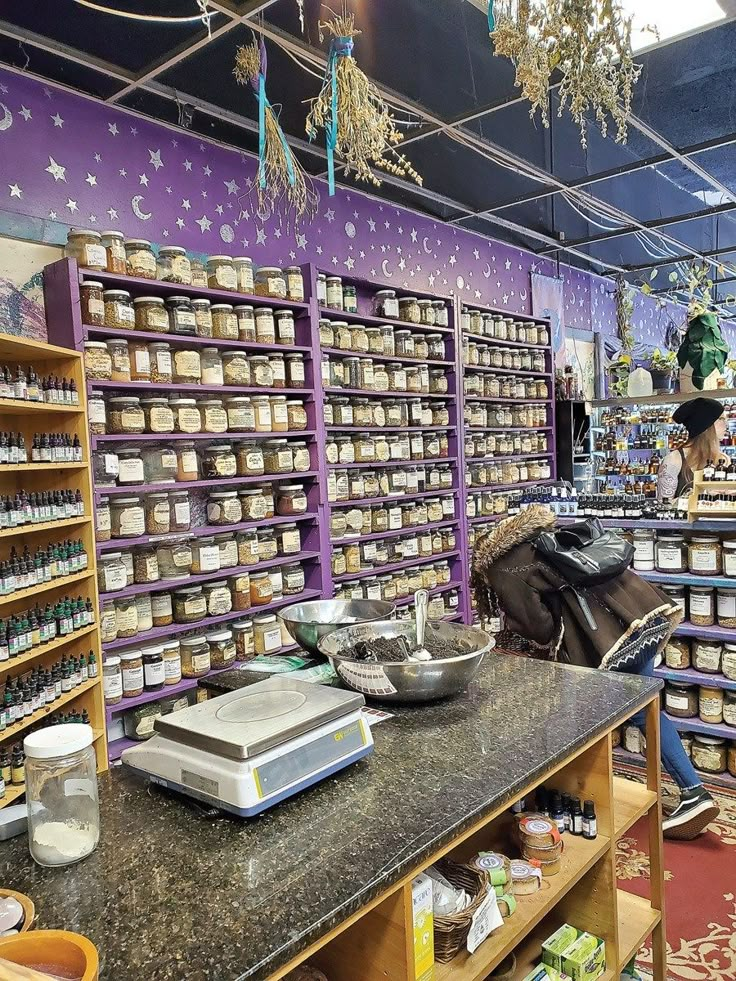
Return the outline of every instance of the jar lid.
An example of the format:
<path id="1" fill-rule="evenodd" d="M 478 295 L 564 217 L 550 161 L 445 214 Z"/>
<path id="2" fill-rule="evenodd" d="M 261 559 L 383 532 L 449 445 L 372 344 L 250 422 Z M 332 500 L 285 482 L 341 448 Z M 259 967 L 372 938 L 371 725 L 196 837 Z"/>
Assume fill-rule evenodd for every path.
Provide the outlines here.
<path id="1" fill-rule="evenodd" d="M 164 396 L 154 396 L 147 398 L 141 398 L 140 402 L 142 406 L 161 405 L 169 405 L 169 400 Z"/>
<path id="2" fill-rule="evenodd" d="M 140 497 L 136 496 L 129 496 L 127 497 L 115 497 L 112 503 L 114 506 L 118 507 L 122 505 L 135 504 L 140 504 Z"/>
<path id="3" fill-rule="evenodd" d="M 114 552 L 112 553 L 106 553 L 101 556 L 100 561 L 105 562 L 109 560 L 119 560 L 122 556 L 122 552 Z"/>
<path id="4" fill-rule="evenodd" d="M 156 499 L 168 499 L 168 492 L 153 492 L 146 495 L 147 500 Z"/>
<path id="5" fill-rule="evenodd" d="M 143 658 L 154 656 L 155 657 L 159 657 L 163 655 L 164 645 L 160 645 L 156 646 L 153 646 L 142 649 L 141 652 Z"/>
<path id="6" fill-rule="evenodd" d="M 289 319 L 293 319 L 293 312 L 290 310 L 279 310 L 275 312 L 275 318 L 278 319 L 288 318 Z"/>
<path id="7" fill-rule="evenodd" d="M 130 299 L 130 293 L 125 290 L 105 290 L 103 293 L 103 298 L 109 298 L 120 297 Z"/>
<path id="8" fill-rule="evenodd" d="M 77 228 L 71 228 L 68 233 L 70 237 L 73 236 L 78 236 L 82 235 L 87 236 L 91 236 L 99 239 L 102 235 L 98 232 L 93 230 Z"/>
<path id="9" fill-rule="evenodd" d="M 237 621 L 232 624 L 232 630 L 252 630 L 253 624 L 252 620 L 244 620 L 240 621 Z"/>
<path id="10" fill-rule="evenodd" d="M 186 253 L 185 247 L 173 246 L 166 246 L 161 246 L 159 249 L 159 253 L 173 253 L 181 255 Z"/>
<path id="11" fill-rule="evenodd" d="M 225 255 L 210 255 L 207 261 L 208 263 L 221 262 L 232 262 L 233 260 L 231 256 Z"/>
<path id="12" fill-rule="evenodd" d="M 60 758 L 80 751 L 92 745 L 93 737 L 93 731 L 91 725 L 80 723 L 71 723 L 52 726 L 48 726 L 29 734 L 24 738 L 23 747 L 26 757 L 36 759 L 49 759 Z M 114 659 L 109 659 L 108 663 Z"/>
<path id="13" fill-rule="evenodd" d="M 258 316 L 258 314 L 266 314 L 272 316 L 274 311 L 269 307 L 260 307 L 255 309 L 255 315 Z"/>
<path id="14" fill-rule="evenodd" d="M 280 267 L 273 267 L 263 266 L 258 269 L 258 273 L 273 273 L 271 272 L 281 273 L 282 271 Z"/>
<path id="15" fill-rule="evenodd" d="M 253 623 L 255 624 L 275 623 L 277 618 L 275 614 L 266 614 L 254 617 Z"/>
<path id="16" fill-rule="evenodd" d="M 208 308 L 210 307 L 210 300 L 206 298 L 194 298 L 190 300 L 190 301 L 193 306 L 195 305 Z"/>
<path id="17" fill-rule="evenodd" d="M 231 451 L 232 448 L 230 444 L 217 444 L 204 449 L 206 453 L 217 452 L 226 452 Z"/>
<path id="18" fill-rule="evenodd" d="M 713 592 L 713 586 L 691 585 L 690 590 L 692 593 L 693 591 L 705 594 L 705 592 L 709 594 Z"/>
<path id="19" fill-rule="evenodd" d="M 105 666 L 117 667 L 120 665 L 120 657 L 116 655 L 112 655 L 104 659 L 103 666 L 103 670 Z"/>
<path id="20" fill-rule="evenodd" d="M 189 297 L 182 295 L 174 295 L 167 297 L 165 302 L 168 304 L 181 304 L 183 303 L 190 304 L 191 302 Z"/>
<path id="21" fill-rule="evenodd" d="M 170 349 L 170 342 L 165 342 L 158 341 L 156 342 L 151 342 L 148 347 L 155 348 L 161 348 Z"/>
<path id="22" fill-rule="evenodd" d="M 187 594 L 202 593 L 202 588 L 201 584 L 196 586 L 184 587 L 174 590 L 175 595 L 183 594 Z M 182 644 L 184 641 L 182 639 Z"/>
<path id="23" fill-rule="evenodd" d="M 188 490 L 179 490 L 177 491 L 169 491 L 168 494 L 169 496 L 186 497 L 188 498 Z"/>
<path id="24" fill-rule="evenodd" d="M 721 544 L 723 548 L 730 549 L 736 549 L 736 539 L 732 540 L 723 540 Z"/>
<path id="25" fill-rule="evenodd" d="M 283 484 L 279 489 L 280 492 L 301 492 L 304 488 L 302 484 Z"/>
<path id="26" fill-rule="evenodd" d="M 250 575 L 251 580 L 256 579 L 261 579 L 269 577 L 271 574 L 267 571 L 261 571 L 259 572 L 252 572 Z"/>
<path id="27" fill-rule="evenodd" d="M 124 239 L 124 235 L 121 231 L 115 230 L 109 230 L 105 231 L 100 232 L 101 237 L 113 237 L 117 238 Z"/>
<path id="28" fill-rule="evenodd" d="M 725 745 L 726 739 L 719 737 L 712 737 L 699 734 L 694 734 L 694 740 L 695 742 L 714 747 L 718 746 L 719 747 Z"/>
<path id="29" fill-rule="evenodd" d="M 698 536 L 693 536 L 691 540 L 692 542 L 701 543 L 718 543 L 719 539 L 717 535 L 702 535 Z"/>
<path id="30" fill-rule="evenodd" d="M 161 646 L 163 651 L 168 651 L 175 648 L 178 648 L 180 644 L 180 640 L 177 638 L 163 642 Z"/>
<path id="31" fill-rule="evenodd" d="M 216 405 L 222 407 L 223 403 L 223 399 L 203 399 L 205 400 L 200 400 L 199 405 L 202 406 L 209 406 Z"/>
<path id="32" fill-rule="evenodd" d="M 206 642 L 204 636 L 198 635 L 191 637 L 185 637 L 180 640 L 180 645 L 190 647 L 200 646 Z"/>
<path id="33" fill-rule="evenodd" d="M 209 582 L 204 585 L 202 589 L 209 590 L 227 588 L 227 580 L 219 580 L 217 581 Z"/>
<path id="34" fill-rule="evenodd" d="M 148 240 L 133 238 L 125 239 L 125 246 L 142 246 L 150 248 L 151 244 Z"/>
<path id="35" fill-rule="evenodd" d="M 233 262 L 245 262 L 252 263 L 252 259 L 249 257 L 235 257 L 234 259 L 233 257 Z"/>
<path id="36" fill-rule="evenodd" d="M 159 297 L 141 296 L 133 299 L 133 303 L 134 305 L 146 303 L 149 304 L 154 303 L 152 304 L 164 305 L 164 300 Z"/>
<path id="37" fill-rule="evenodd" d="M 196 405 L 196 399 L 192 398 L 180 398 L 176 399 L 169 399 L 169 405 L 173 406 L 192 405 Z"/>
<path id="38" fill-rule="evenodd" d="M 221 304 L 213 304 L 211 308 L 212 312 L 219 310 L 223 310 L 233 312 L 233 306 L 230 304 L 223 303 Z"/>
<path id="39" fill-rule="evenodd" d="M 214 643 L 232 640 L 232 630 L 224 630 L 222 631 L 205 635 L 205 639 L 210 643 Z"/>
<path id="40" fill-rule="evenodd" d="M 81 288 L 89 287 L 93 288 L 102 289 L 103 287 L 103 283 L 96 281 L 86 280 L 81 284 Z"/>
<path id="41" fill-rule="evenodd" d="M 84 341 L 84 347 L 86 348 L 107 349 L 107 345 L 106 342 L 94 341 Z"/>
<path id="42" fill-rule="evenodd" d="M 210 499 L 215 499 L 230 498 L 237 497 L 238 491 L 223 491 L 219 492 L 214 492 L 210 494 Z M 257 491 L 248 491 L 248 493 L 260 493 Z"/>
<path id="43" fill-rule="evenodd" d="M 233 310 L 237 313 L 240 311 L 244 311 L 252 314 L 254 311 L 254 307 L 251 305 L 236 305 Z"/>
<path id="44" fill-rule="evenodd" d="M 295 271 L 293 270 L 301 271 L 299 266 L 297 265 L 291 265 L 287 267 L 287 271 Z"/>
<path id="45" fill-rule="evenodd" d="M 392 297 L 396 295 L 395 291 L 390 289 L 383 289 L 376 292 L 375 297 L 383 296 Z"/>
<path id="46" fill-rule="evenodd" d="M 140 660 L 142 655 L 142 651 L 128 651 L 130 652 L 121 653 L 120 655 L 121 661 L 127 662 L 132 661 Z"/>

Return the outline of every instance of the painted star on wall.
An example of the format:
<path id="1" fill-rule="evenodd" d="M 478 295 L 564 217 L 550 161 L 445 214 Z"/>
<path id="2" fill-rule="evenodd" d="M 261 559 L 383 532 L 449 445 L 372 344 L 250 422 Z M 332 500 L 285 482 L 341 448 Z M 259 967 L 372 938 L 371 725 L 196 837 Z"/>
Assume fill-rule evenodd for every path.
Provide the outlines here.
<path id="1" fill-rule="evenodd" d="M 49 165 L 44 169 L 54 177 L 55 182 L 62 181 L 66 181 L 65 173 L 66 168 L 55 161 L 53 157 L 49 156 Z"/>
<path id="2" fill-rule="evenodd" d="M 202 234 L 211 229 L 212 223 L 206 216 L 202 216 L 202 218 L 196 220 L 196 222 L 200 227 Z"/>
<path id="3" fill-rule="evenodd" d="M 161 150 L 159 149 L 154 151 L 154 150 L 149 149 L 149 164 L 153 166 L 156 171 L 165 166 L 161 158 Z"/>
<path id="4" fill-rule="evenodd" d="M 16 183 L 10 184 L 8 186 L 10 190 L 10 197 L 22 198 L 22 188 Z"/>

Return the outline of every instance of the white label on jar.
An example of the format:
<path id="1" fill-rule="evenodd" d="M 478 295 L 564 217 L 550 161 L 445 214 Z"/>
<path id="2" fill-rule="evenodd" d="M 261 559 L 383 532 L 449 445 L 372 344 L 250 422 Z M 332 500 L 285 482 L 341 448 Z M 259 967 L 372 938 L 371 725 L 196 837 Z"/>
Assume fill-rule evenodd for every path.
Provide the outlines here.
<path id="1" fill-rule="evenodd" d="M 657 550 L 657 564 L 659 569 L 677 571 L 682 569 L 683 561 L 681 548 L 678 546 L 663 545 L 660 543 Z"/>
<path id="2" fill-rule="evenodd" d="M 175 352 L 174 359 L 175 374 L 185 376 L 201 377 L 201 363 L 199 354 L 195 351 L 181 350 Z"/>
<path id="3" fill-rule="evenodd" d="M 329 470 L 327 477 L 327 495 L 329 501 L 335 501 L 337 498 L 337 476 L 335 470 Z"/>
<path id="4" fill-rule="evenodd" d="M 187 327 L 196 328 L 196 321 L 194 312 L 192 312 L 176 309 L 174 312 L 174 316 L 177 327 Z"/>
<path id="5" fill-rule="evenodd" d="M 116 319 L 124 323 L 128 323 L 133 324 L 135 319 L 134 310 L 130 305 L 118 302 L 117 301 L 114 305 Z M 118 360 L 120 360 L 120 356 L 118 356 Z"/>
<path id="6" fill-rule="evenodd" d="M 703 549 L 695 548 L 691 548 L 690 552 L 691 566 L 691 570 L 695 572 L 708 572 L 715 573 L 717 570 L 717 552 L 715 548 L 708 547 Z"/>
<path id="7" fill-rule="evenodd" d="M 98 508 L 96 512 L 96 528 L 98 532 L 109 532 L 111 529 L 111 517 L 109 508 Z"/>
<path id="8" fill-rule="evenodd" d="M 634 539 L 634 568 L 644 568 L 649 569 L 649 566 L 653 571 L 654 551 L 654 541 L 651 539 L 640 540 Z"/>
<path id="9" fill-rule="evenodd" d="M 88 403 L 89 419 L 90 423 L 105 424 L 106 422 L 106 415 L 105 404 L 101 400 L 95 399 L 90 399 Z"/>
<path id="10" fill-rule="evenodd" d="M 722 697 L 703 695 L 701 690 L 699 701 L 699 711 L 702 716 L 721 717 L 722 713 Z"/>
<path id="11" fill-rule="evenodd" d="M 164 683 L 166 675 L 163 661 L 149 663 L 144 663 L 144 681 L 146 687 L 152 687 Z"/>
<path id="12" fill-rule="evenodd" d="M 376 557 L 377 551 L 376 542 L 366 542 L 363 547 L 363 556 L 365 561 L 373 561 Z"/>
<path id="13" fill-rule="evenodd" d="M 127 576 L 124 568 L 119 568 L 118 565 L 108 565 L 103 566 L 103 576 L 104 592 L 110 592 L 124 589 L 127 584 Z"/>
<path id="14" fill-rule="evenodd" d="M 183 472 L 188 474 L 197 472 L 198 463 L 196 451 L 192 450 L 186 450 L 181 452 L 181 468 Z"/>
<path id="15" fill-rule="evenodd" d="M 160 375 L 169 376 L 172 372 L 172 364 L 170 351 L 156 351 L 156 358 L 157 370 Z M 166 319 L 164 314 L 163 320 Z"/>
<path id="16" fill-rule="evenodd" d="M 121 414 L 121 430 L 124 432 L 135 432 L 139 431 L 140 423 L 140 410 L 136 409 L 129 410 L 124 410 Z"/>
<path id="17" fill-rule="evenodd" d="M 204 597 L 205 596 L 197 595 L 185 599 L 184 606 L 184 613 L 186 616 L 195 615 L 204 615 L 206 612 L 206 601 Z"/>
<path id="18" fill-rule="evenodd" d="M 411 449 L 412 455 L 416 455 L 420 457 L 424 455 L 424 442 L 421 434 L 416 434 L 411 439 Z"/>
<path id="19" fill-rule="evenodd" d="M 305 382 L 305 374 L 303 361 L 295 359 L 289 362 L 289 373 L 290 383 L 292 387 L 297 387 L 303 385 Z"/>
<path id="20" fill-rule="evenodd" d="M 695 660 L 696 666 L 699 670 L 703 670 L 716 672 L 719 670 L 721 658 L 721 645 L 708 645 L 702 642 L 698 642 L 695 651 Z"/>
<path id="21" fill-rule="evenodd" d="M 665 696 L 666 708 L 671 709 L 689 711 L 690 705 L 688 696 L 684 695 L 681 695 L 668 691 Z"/>
<path id="22" fill-rule="evenodd" d="M 193 670 L 197 672 L 202 671 L 209 671 L 211 662 L 209 652 L 205 653 L 192 655 L 191 660 Z"/>
<path id="23" fill-rule="evenodd" d="M 89 298 L 87 305 L 89 313 L 96 316 L 104 316 L 104 301 L 96 298 Z"/>
<path id="24" fill-rule="evenodd" d="M 158 306 L 154 306 L 146 310 L 143 314 L 146 326 L 150 328 L 168 328 L 169 324 L 169 320 L 166 310 Z M 157 357 L 170 357 L 169 352 L 162 354 L 158 354 Z M 170 361 L 169 363 L 169 372 L 170 370 Z"/>
<path id="25" fill-rule="evenodd" d="M 271 410 L 268 403 L 256 403 L 255 408 L 255 413 L 256 425 L 266 430 L 270 429 L 271 423 Z"/>
<path id="26" fill-rule="evenodd" d="M 388 524 L 389 530 L 398 530 L 402 528 L 402 523 L 401 508 L 389 508 L 388 513 Z"/>
<path id="27" fill-rule="evenodd" d="M 204 546 L 200 545 L 199 550 L 199 567 L 202 572 L 218 571 L 220 567 L 219 556 L 219 547 L 216 545 L 211 545 Z"/>
<path id="28" fill-rule="evenodd" d="M 201 417 L 199 411 L 196 407 L 185 407 L 178 409 L 178 423 L 180 431 L 192 433 L 199 432 L 201 428 Z"/>
<path id="29" fill-rule="evenodd" d="M 271 407 L 273 422 L 274 425 L 283 424 L 287 424 L 288 420 L 288 413 L 285 403 L 273 402 Z"/>
<path id="30" fill-rule="evenodd" d="M 172 450 L 162 450 L 160 457 L 160 465 L 163 470 L 168 470 L 177 471 L 177 462 L 176 453 Z"/>
<path id="31" fill-rule="evenodd" d="M 103 454 L 104 468 L 104 474 L 117 477 L 119 473 L 119 457 L 115 454 Z"/>
<path id="32" fill-rule="evenodd" d="M 172 614 L 172 606 L 171 595 L 167 593 L 152 594 L 152 608 L 154 619 L 161 619 Z"/>
<path id="33" fill-rule="evenodd" d="M 454 502 L 452 498 L 443 498 L 442 503 L 442 507 L 443 517 L 450 517 L 454 516 Z"/>
<path id="34" fill-rule="evenodd" d="M 119 481 L 122 483 L 142 483 L 144 479 L 144 475 L 143 462 L 141 458 L 126 459 L 119 460 Z"/>
<path id="35" fill-rule="evenodd" d="M 233 290 L 237 290 L 237 278 L 234 268 L 222 265 L 215 268 L 215 280 L 218 286 L 224 289 Z"/>
<path id="36" fill-rule="evenodd" d="M 158 578 L 158 563 L 156 557 L 138 557 L 137 561 L 139 569 L 143 577 L 142 581 L 147 582 L 156 581 Z"/>
<path id="37" fill-rule="evenodd" d="M 723 551 L 723 564 L 724 574 L 728 576 L 732 576 L 736 577 L 736 551 L 725 549 Z"/>
<path id="38" fill-rule="evenodd" d="M 150 356 L 147 349 L 139 349 L 134 352 L 135 369 L 137 373 L 144 374 L 150 374 Z"/>
<path id="39" fill-rule="evenodd" d="M 174 508 L 175 523 L 179 526 L 189 525 L 191 517 L 189 501 L 185 502 L 179 502 L 175 503 Z"/>
<path id="40" fill-rule="evenodd" d="M 161 503 L 157 503 L 154 505 L 152 513 L 154 522 L 157 524 L 164 524 L 168 525 L 170 520 L 170 509 L 168 501 Z"/>
<path id="41" fill-rule="evenodd" d="M 163 659 L 164 673 L 164 677 L 166 681 L 175 679 L 178 681 L 181 675 L 181 663 L 179 657 L 167 656 Z"/>
<path id="42" fill-rule="evenodd" d="M 104 246 L 88 244 L 83 247 L 83 265 L 105 269 L 107 265 L 107 254 Z"/>
<path id="43" fill-rule="evenodd" d="M 300 535 L 298 530 L 294 530 L 292 531 L 284 531 L 282 534 L 282 552 L 292 554 L 299 551 L 301 546 Z"/>
<path id="44" fill-rule="evenodd" d="M 381 600 L 381 591 L 379 583 L 372 584 L 366 584 L 366 598 L 372 600 Z"/>
<path id="45" fill-rule="evenodd" d="M 187 545 L 185 546 L 174 547 L 171 552 L 173 564 L 176 568 L 188 568 L 192 562 L 192 556 L 190 547 Z"/>
<path id="46" fill-rule="evenodd" d="M 403 543 L 403 555 L 404 559 L 416 557 L 418 554 L 418 541 L 414 538 L 408 538 Z"/>
<path id="47" fill-rule="evenodd" d="M 291 450 L 282 450 L 277 452 L 277 465 L 279 470 L 283 469 L 287 470 L 291 468 L 293 457 Z"/>
<path id="48" fill-rule="evenodd" d="M 281 648 L 281 632 L 279 627 L 274 627 L 263 631 L 263 647 L 265 653 L 270 653 Z"/>
<path id="49" fill-rule="evenodd" d="M 144 515 L 144 511 L 142 507 L 130 507 L 120 512 L 119 517 L 120 534 L 124 537 L 137 537 L 144 534 L 145 528 Z"/>
<path id="50" fill-rule="evenodd" d="M 717 598 L 717 611 L 719 619 L 726 618 L 732 618 L 736 617 L 736 595 L 730 595 L 719 591 Z"/>
<path id="51" fill-rule="evenodd" d="M 132 604 L 126 607 L 116 606 L 116 624 L 119 635 L 137 631 L 138 624 L 137 621 L 137 611 L 135 605 Z"/>
<path id="52" fill-rule="evenodd" d="M 121 698 L 123 693 L 123 683 L 120 674 L 116 672 L 115 674 L 103 673 L 103 688 L 105 701 L 110 702 Z"/>
<path id="53" fill-rule="evenodd" d="M 732 726 L 736 726 L 736 702 L 725 702 L 723 708 L 723 719 L 726 724 Z"/>
<path id="54" fill-rule="evenodd" d="M 175 255 L 171 259 L 171 263 L 172 273 L 179 278 L 187 279 L 191 279 L 191 265 L 188 257 Z"/>
<path id="55" fill-rule="evenodd" d="M 251 498 L 243 498 L 244 517 L 253 520 L 260 520 L 266 517 L 267 509 L 267 503 L 265 497 L 260 495 L 256 496 L 255 495 Z"/>

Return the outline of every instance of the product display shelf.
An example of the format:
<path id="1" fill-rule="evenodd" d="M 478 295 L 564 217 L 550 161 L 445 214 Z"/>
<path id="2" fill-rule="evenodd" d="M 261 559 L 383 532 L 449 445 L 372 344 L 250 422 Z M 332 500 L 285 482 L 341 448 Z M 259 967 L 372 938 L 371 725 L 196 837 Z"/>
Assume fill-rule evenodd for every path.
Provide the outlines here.
<path id="1" fill-rule="evenodd" d="M 7 428 L 22 433 L 29 449 L 35 432 L 46 432 L 77 437 L 82 448 L 82 462 L 73 464 L 31 464 L 0 468 L 0 494 L 10 495 L 22 490 L 29 492 L 71 490 L 80 494 L 85 514 L 71 518 L 26 524 L 0 530 L 0 559 L 6 559 L 13 547 L 21 554 L 27 545 L 31 552 L 68 539 L 80 540 L 87 555 L 87 566 L 85 570 L 0 597 L 0 616 L 3 621 L 36 606 L 53 605 L 66 596 L 90 600 L 94 609 L 98 609 L 94 521 L 89 436 L 86 418 L 86 394 L 82 358 L 77 352 L 45 343 L 14 336 L 0 335 L 0 361 L 34 369 L 39 378 L 52 375 L 74 381 L 80 403 L 74 407 L 10 399 L 1 400 L 0 411 L 10 417 Z M 29 677 L 32 669 L 49 667 L 63 656 L 76 657 L 93 651 L 98 665 L 102 662 L 99 628 L 97 622 L 31 649 L 0 663 L 0 688 L 4 689 L 9 679 Z M 100 669 L 98 675 L 59 697 L 53 703 L 0 731 L 0 745 L 4 750 L 21 741 L 27 729 L 72 701 L 79 712 L 86 710 L 94 729 L 104 730 L 104 704 Z M 108 768 L 104 733 L 96 745 L 98 770 Z M 0 801 L 0 807 L 7 805 L 13 796 L 7 794 Z"/>
<path id="2" fill-rule="evenodd" d="M 683 621 L 674 630 L 675 635 L 708 639 L 717 641 L 734 642 L 736 639 L 736 629 L 717 626 L 700 626 L 693 624 L 688 621 Z"/>
<path id="3" fill-rule="evenodd" d="M 264 606 L 207 617 L 199 622 L 156 627 L 129 638 L 118 638 L 103 645 L 104 653 L 140 649 L 161 639 L 228 626 L 232 621 L 274 611 L 291 603 L 324 595 L 329 573 L 329 541 L 323 527 L 321 447 L 324 442 L 321 407 L 317 412 L 315 380 L 319 379 L 319 359 L 315 357 L 313 318 L 315 302 L 310 292 L 311 267 L 302 267 L 307 295 L 304 304 L 111 274 L 84 273 L 73 260 L 64 259 L 47 266 L 44 275 L 44 290 L 52 337 L 63 345 L 82 350 L 85 339 L 106 340 L 117 337 L 167 343 L 172 346 L 244 351 L 253 355 L 272 353 L 303 353 L 305 362 L 305 385 L 299 389 L 250 386 L 224 386 L 144 383 L 89 380 L 84 388 L 109 396 L 116 392 L 134 394 L 140 390 L 152 395 L 214 393 L 222 397 L 241 394 L 303 396 L 307 413 L 307 430 L 292 432 L 165 434 L 110 434 L 92 437 L 93 447 L 114 452 L 118 444 L 139 445 L 159 444 L 176 447 L 179 442 L 193 441 L 198 448 L 225 442 L 285 438 L 308 442 L 312 466 L 307 472 L 173 482 L 154 482 L 123 486 L 97 486 L 94 490 L 95 501 L 129 495 L 188 490 L 192 503 L 192 530 L 164 535 L 140 535 L 134 538 L 100 543 L 99 553 L 188 536 L 195 538 L 296 523 L 303 534 L 301 553 L 240 568 L 249 572 L 273 569 L 295 561 L 304 563 L 306 588 L 301 594 L 280 598 Z M 291 310 L 294 314 L 296 337 L 295 345 L 269 344 L 134 330 L 125 331 L 82 323 L 79 285 L 84 279 L 100 280 L 106 288 L 126 289 L 135 297 L 180 295 L 205 298 L 211 301 Z M 201 495 L 213 490 L 289 483 L 303 484 L 308 497 L 308 513 L 213 527 L 206 525 Z M 164 591 L 228 578 L 239 569 L 226 569 L 181 580 L 134 585 L 117 592 L 103 595 L 106 600 Z M 144 692 L 153 702 L 169 695 L 165 688 L 162 692 Z"/>
<path id="4" fill-rule="evenodd" d="M 449 297 L 412 290 L 403 291 L 399 294 L 446 301 L 449 327 L 428 326 L 374 316 L 372 303 L 377 287 L 373 283 L 353 277 L 342 277 L 343 285 L 355 286 L 358 311 L 351 314 L 315 303 L 313 311 L 314 350 L 319 344 L 320 358 L 340 359 L 358 357 L 382 364 L 397 362 L 410 366 L 426 364 L 429 369 L 444 368 L 448 377 L 448 393 L 378 392 L 327 385 L 321 371 L 319 381 L 315 378 L 315 399 L 335 397 L 380 398 L 446 402 L 450 413 L 449 425 L 365 427 L 322 423 L 322 437 L 318 431 L 318 441 L 326 442 L 328 433 L 391 433 L 444 432 L 448 434 L 449 452 L 446 457 L 423 460 L 390 461 L 384 464 L 372 462 L 352 465 L 328 464 L 322 467 L 326 527 L 330 527 L 332 510 L 391 503 L 397 504 L 434 497 L 453 497 L 455 515 L 423 527 L 455 528 L 457 548 L 449 552 L 422 558 L 417 557 L 331 577 L 331 596 L 339 585 L 447 559 L 451 562 L 451 579 L 460 584 L 460 611 L 465 617 L 468 573 L 462 521 L 462 441 L 459 436 L 462 419 L 458 382 L 459 356 L 453 302 Z M 441 334 L 445 344 L 445 357 L 437 360 L 353 352 L 320 344 L 319 319 L 371 326 L 390 326 L 397 330 L 409 330 L 413 333 Z M 452 487 L 445 489 L 426 490 L 408 494 L 389 494 L 362 500 L 328 501 L 327 474 L 333 471 L 363 469 L 387 473 L 398 468 L 449 463 L 453 476 Z M 329 571 L 332 567 L 331 549 L 350 544 L 396 539 L 418 533 L 419 528 L 406 527 L 380 533 L 350 536 L 326 541 L 326 554 L 322 557 Z M 318 270 L 314 269 L 312 291 L 316 295 Z M 413 602 L 410 596 L 402 606 Z M 333 274 L 325 269 L 327 277 Z"/>
<path id="5" fill-rule="evenodd" d="M 676 573 L 635 570 L 640 577 L 654 583 L 660 583 L 696 586 L 711 586 L 736 589 L 736 578 L 719 575 L 702 575 L 690 573 Z M 736 630 L 733 635 L 736 636 Z"/>
<path id="6" fill-rule="evenodd" d="M 692 400 L 697 393 L 678 393 L 674 394 L 664 394 L 648 396 L 599 399 L 591 400 L 590 404 L 592 408 L 627 406 L 633 407 L 641 405 L 646 406 L 650 405 L 665 406 L 680 404 Z M 707 391 L 708 397 L 720 399 L 736 399 L 736 389 L 715 389 Z"/>
<path id="7" fill-rule="evenodd" d="M 686 684 L 695 684 L 721 688 L 729 690 L 736 690 L 736 680 L 730 679 L 719 673 L 707 673 L 690 668 L 674 669 L 662 665 L 654 669 L 655 676 L 668 680 Z M 736 740 L 736 728 L 732 737 Z M 736 631 L 733 636 L 736 640 Z"/>
<path id="8" fill-rule="evenodd" d="M 614 760 L 621 765 L 634 767 L 637 769 L 643 769 L 646 765 L 646 758 L 641 754 L 628 751 L 621 746 L 614 748 Z M 717 774 L 706 773 L 699 770 L 705 784 L 710 787 L 722 787 L 732 791 L 736 791 L 736 777 L 728 772 Z"/>
<path id="9" fill-rule="evenodd" d="M 722 738 L 730 741 L 736 739 L 736 727 L 730 726 L 723 723 L 707 723 L 698 718 L 679 718 L 671 715 L 665 712 L 664 714 L 675 727 L 680 731 L 700 733 L 700 734 Z"/>

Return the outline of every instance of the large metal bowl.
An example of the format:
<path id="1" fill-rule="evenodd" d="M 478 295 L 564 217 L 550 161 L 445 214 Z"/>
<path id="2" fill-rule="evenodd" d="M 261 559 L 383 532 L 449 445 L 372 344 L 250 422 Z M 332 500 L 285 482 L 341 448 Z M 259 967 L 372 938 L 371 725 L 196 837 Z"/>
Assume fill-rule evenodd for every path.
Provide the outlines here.
<path id="1" fill-rule="evenodd" d="M 420 662 L 378 663 L 360 662 L 344 656 L 342 652 L 352 649 L 356 641 L 374 639 L 378 637 L 394 638 L 402 635 L 412 642 L 416 640 L 416 623 L 412 621 L 382 621 L 346 627 L 331 633 L 320 641 L 319 648 L 329 659 L 335 671 L 346 686 L 372 699 L 384 702 L 429 702 L 453 695 L 465 689 L 478 671 L 484 656 L 494 645 L 494 638 L 479 628 L 456 623 L 432 622 L 429 630 L 436 632 L 437 638 L 459 646 L 460 641 L 469 644 L 473 650 L 457 657 Z"/>
<path id="2" fill-rule="evenodd" d="M 321 653 L 318 646 L 320 640 L 335 631 L 348 625 L 387 619 L 392 616 L 396 606 L 390 602 L 362 599 L 341 600 L 332 599 L 297 603 L 278 611 L 279 619 L 283 622 L 292 638 L 304 649 L 318 657 Z"/>

